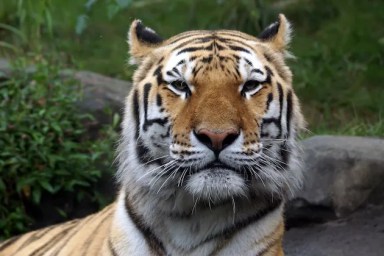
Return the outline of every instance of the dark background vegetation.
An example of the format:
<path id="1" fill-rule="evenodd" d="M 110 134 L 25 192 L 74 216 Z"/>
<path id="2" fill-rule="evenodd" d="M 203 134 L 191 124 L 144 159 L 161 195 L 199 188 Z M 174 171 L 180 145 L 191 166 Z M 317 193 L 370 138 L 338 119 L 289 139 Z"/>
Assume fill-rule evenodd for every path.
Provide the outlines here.
<path id="1" fill-rule="evenodd" d="M 137 17 L 165 38 L 189 29 L 236 29 L 255 35 L 276 19 L 278 13 L 284 13 L 294 26 L 294 34 L 291 51 L 297 58 L 288 62 L 294 73 L 294 86 L 303 106 L 304 113 L 308 122 L 308 136 L 316 134 L 339 134 L 383 137 L 384 133 L 384 92 L 382 83 L 384 76 L 384 2 L 380 0 L 361 1 L 351 0 L 198 0 L 86 0 L 82 1 L 18 0 L 5 0 L 0 2 L 0 56 L 14 61 L 15 76 L 11 79 L 2 79 L 0 85 L 0 239 L 34 228 L 36 217 L 40 215 L 39 206 L 45 200 L 61 217 L 57 221 L 73 217 L 68 212 L 86 198 L 93 202 L 92 209 L 102 207 L 107 201 L 98 190 L 98 183 L 105 172 L 113 172 L 112 160 L 116 133 L 111 127 L 105 127 L 97 140 L 86 135 L 86 125 L 93 117 L 78 113 L 74 106 L 81 96 L 80 90 L 76 82 L 59 79 L 58 70 L 66 68 L 89 70 L 117 78 L 129 80 L 134 69 L 126 64 L 127 56 L 126 34 L 131 22 Z M 39 67 L 33 72 L 26 72 L 31 64 Z"/>

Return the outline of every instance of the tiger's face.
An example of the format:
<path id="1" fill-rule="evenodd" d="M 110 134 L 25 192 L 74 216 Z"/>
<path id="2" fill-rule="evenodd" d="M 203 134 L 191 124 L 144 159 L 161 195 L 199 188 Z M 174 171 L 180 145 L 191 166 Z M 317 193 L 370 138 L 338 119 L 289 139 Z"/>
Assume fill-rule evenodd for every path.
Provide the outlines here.
<path id="1" fill-rule="evenodd" d="M 267 28 L 259 38 L 236 31 L 221 30 L 215 31 L 191 31 L 180 34 L 167 40 L 163 40 L 152 30 L 143 26 L 139 20 L 132 23 L 129 36 L 130 50 L 133 62 L 138 63 L 138 68 L 134 75 L 132 91 L 128 99 L 123 126 L 123 142 L 120 149 L 120 176 L 123 181 L 137 184 L 153 192 L 185 193 L 202 200 L 217 202 L 238 197 L 260 196 L 285 197 L 300 183 L 301 174 L 297 166 L 297 157 L 295 139 L 297 130 L 301 128 L 303 122 L 298 102 L 291 85 L 293 76 L 284 62 L 285 47 L 288 42 L 290 29 L 285 17 L 281 15 L 279 21 Z"/>

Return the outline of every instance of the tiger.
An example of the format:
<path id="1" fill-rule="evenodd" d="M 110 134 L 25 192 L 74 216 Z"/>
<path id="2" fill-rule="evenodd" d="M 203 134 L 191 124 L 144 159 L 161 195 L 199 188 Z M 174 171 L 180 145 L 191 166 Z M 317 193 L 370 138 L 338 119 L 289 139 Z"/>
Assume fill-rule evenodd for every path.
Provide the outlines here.
<path id="1" fill-rule="evenodd" d="M 34 231 L 10 239 L 0 244 L 0 255 L 107 255 L 111 256 L 126 255 L 239 255 L 284 256 L 283 244 L 285 203 L 301 185 L 303 176 L 298 135 L 305 125 L 299 101 L 292 87 L 292 73 L 285 62 L 291 56 L 288 50 L 292 32 L 290 23 L 283 14 L 279 14 L 277 21 L 268 26 L 257 37 L 234 30 L 201 30 L 187 31 L 165 40 L 139 20 L 133 20 L 128 33 L 130 63 L 137 66 L 133 76 L 133 84 L 125 103 L 120 142 L 117 151 L 117 182 L 119 186 L 116 201 L 94 215 Z"/>

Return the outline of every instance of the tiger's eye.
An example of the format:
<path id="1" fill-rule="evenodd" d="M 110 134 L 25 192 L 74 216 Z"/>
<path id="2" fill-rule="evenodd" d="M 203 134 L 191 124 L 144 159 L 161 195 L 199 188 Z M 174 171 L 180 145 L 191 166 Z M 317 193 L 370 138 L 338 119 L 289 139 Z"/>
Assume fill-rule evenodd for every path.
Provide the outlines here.
<path id="1" fill-rule="evenodd" d="M 246 82 L 243 86 L 243 87 L 242 91 L 244 92 L 248 92 L 253 90 L 260 86 L 260 82 L 254 80 L 250 80 Z"/>
<path id="2" fill-rule="evenodd" d="M 183 91 L 188 91 L 189 89 L 189 88 L 186 82 L 185 82 L 181 80 L 178 80 L 171 82 L 172 88 L 173 86 L 176 90 Z"/>

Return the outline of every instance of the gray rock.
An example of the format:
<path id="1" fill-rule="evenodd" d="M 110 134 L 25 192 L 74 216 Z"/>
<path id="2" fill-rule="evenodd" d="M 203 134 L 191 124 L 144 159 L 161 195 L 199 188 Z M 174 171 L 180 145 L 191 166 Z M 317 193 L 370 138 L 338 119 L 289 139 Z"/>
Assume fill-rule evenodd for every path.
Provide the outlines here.
<path id="1" fill-rule="evenodd" d="M 324 224 L 311 226 L 303 228 L 293 228 L 287 231 L 284 238 L 284 247 L 286 256 L 382 256 L 384 251 L 384 206 L 370 206 L 354 213 L 348 217 L 328 222 Z"/>
<path id="2" fill-rule="evenodd" d="M 80 110 L 86 113 L 92 113 L 98 122 L 104 124 L 111 122 L 111 118 L 105 110 L 109 109 L 112 112 L 116 112 L 122 114 L 125 99 L 131 87 L 131 83 L 126 81 L 111 78 L 92 72 L 88 71 L 68 72 L 62 73 L 64 76 L 71 75 L 83 84 L 84 96 L 82 100 L 79 104 Z"/>
<path id="3" fill-rule="evenodd" d="M 316 136 L 303 141 L 305 169 L 305 174 L 304 187 L 297 195 L 296 200 L 302 200 L 310 205 L 314 205 L 331 208 L 333 209 L 337 216 L 344 216 L 352 212 L 361 206 L 369 202 L 384 203 L 384 139 L 358 137 L 336 136 Z"/>

